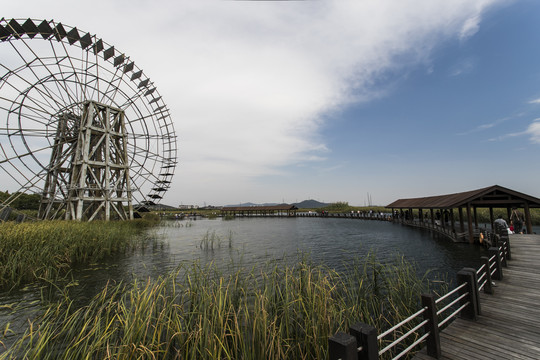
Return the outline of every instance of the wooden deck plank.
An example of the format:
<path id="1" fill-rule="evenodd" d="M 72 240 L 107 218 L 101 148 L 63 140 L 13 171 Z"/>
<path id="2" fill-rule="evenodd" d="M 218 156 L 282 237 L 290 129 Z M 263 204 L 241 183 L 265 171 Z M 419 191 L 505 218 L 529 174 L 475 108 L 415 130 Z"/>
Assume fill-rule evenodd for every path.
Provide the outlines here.
<path id="1" fill-rule="evenodd" d="M 510 359 L 527 360 L 540 359 L 540 235 L 510 235 L 512 259 L 508 261 L 508 267 L 503 269 L 503 280 L 495 282 L 494 295 L 481 293 L 481 314 L 475 322 L 458 318 L 440 333 L 442 355 L 440 359 L 445 360 L 465 360 Z M 420 360 L 431 359 L 424 349 L 413 358 Z"/>

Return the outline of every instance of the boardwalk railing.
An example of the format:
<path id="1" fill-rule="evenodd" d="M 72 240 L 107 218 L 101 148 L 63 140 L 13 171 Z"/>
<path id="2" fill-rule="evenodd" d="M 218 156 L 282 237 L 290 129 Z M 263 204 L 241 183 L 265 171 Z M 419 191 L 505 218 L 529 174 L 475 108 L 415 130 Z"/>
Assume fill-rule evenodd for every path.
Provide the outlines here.
<path id="1" fill-rule="evenodd" d="M 375 327 L 362 323 L 357 323 L 350 327 L 349 333 L 339 332 L 329 339 L 329 360 L 354 360 L 358 359 L 373 360 L 382 358 L 396 360 L 408 355 L 414 350 L 418 350 L 421 344 L 425 345 L 428 356 L 438 359 L 441 355 L 441 348 L 439 334 L 457 316 L 474 321 L 481 312 L 479 293 L 483 290 L 486 294 L 493 294 L 493 280 L 501 280 L 503 275 L 503 269 L 510 254 L 510 243 L 507 236 L 502 236 L 498 247 L 490 247 L 489 252 L 489 257 L 482 257 L 483 264 L 478 269 L 470 268 L 464 268 L 457 273 L 457 287 L 443 296 L 437 298 L 434 294 L 421 294 L 421 309 L 389 329 L 380 334 Z"/>

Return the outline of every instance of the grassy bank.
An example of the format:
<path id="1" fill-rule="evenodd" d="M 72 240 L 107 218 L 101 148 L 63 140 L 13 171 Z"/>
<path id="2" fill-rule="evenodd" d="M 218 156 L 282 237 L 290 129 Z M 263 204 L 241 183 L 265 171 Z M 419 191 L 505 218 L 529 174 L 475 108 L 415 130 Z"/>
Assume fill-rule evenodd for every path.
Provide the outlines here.
<path id="1" fill-rule="evenodd" d="M 153 221 L 147 219 L 123 222 L 98 222 L 53 221 L 31 222 L 18 224 L 10 222 L 0 224 L 0 289 L 6 290 L 30 282 L 38 280 L 54 281 L 67 273 L 72 266 L 79 264 L 94 262 L 118 252 L 122 252 L 141 245 L 144 240 L 136 236 L 143 229 L 152 225 Z"/>
<path id="2" fill-rule="evenodd" d="M 43 316 L 30 325 L 25 334 L 7 351 L 0 355 L 0 359 L 24 358 L 39 359 L 258 359 L 327 359 L 328 337 L 357 321 L 369 323 L 382 330 L 406 317 L 418 309 L 419 294 L 428 288 L 427 282 L 417 277 L 415 267 L 401 259 L 390 265 L 383 265 L 370 257 L 367 261 L 352 264 L 345 275 L 302 259 L 295 265 L 284 266 L 280 263 L 270 263 L 258 269 L 248 270 L 236 267 L 230 274 L 220 273 L 215 266 L 187 266 L 168 276 L 154 281 L 136 282 L 130 285 L 108 286 L 86 306 L 77 309 L 66 295 L 64 300 L 47 308 Z"/>

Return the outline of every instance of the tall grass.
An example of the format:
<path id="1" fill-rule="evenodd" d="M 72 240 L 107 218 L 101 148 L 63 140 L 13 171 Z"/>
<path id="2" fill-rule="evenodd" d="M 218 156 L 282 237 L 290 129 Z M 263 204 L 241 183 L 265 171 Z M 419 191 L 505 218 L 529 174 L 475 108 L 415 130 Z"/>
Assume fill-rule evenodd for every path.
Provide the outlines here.
<path id="1" fill-rule="evenodd" d="M 7 351 L 0 355 L 0 359 L 24 358 L 33 359 L 270 359 L 327 359 L 328 338 L 339 330 L 344 330 L 352 323 L 361 321 L 374 325 L 381 331 L 405 318 L 418 309 L 419 294 L 427 289 L 427 282 L 417 276 L 415 267 L 401 259 L 391 264 L 383 265 L 371 257 L 365 261 L 352 263 L 344 274 L 323 266 L 314 265 L 304 258 L 292 265 L 285 266 L 276 262 L 252 269 L 237 267 L 228 274 L 223 274 L 213 265 L 185 265 L 167 277 L 124 285 L 109 285 L 86 306 L 77 309 L 67 295 L 60 303 L 48 307 L 40 318 L 30 323 L 26 332 Z"/>
<path id="2" fill-rule="evenodd" d="M 7 289 L 40 279 L 52 281 L 66 274 L 72 266 L 83 263 L 94 262 L 116 253 L 127 251 L 143 244 L 143 239 L 136 236 L 143 229 L 152 224 L 152 220 L 138 220 L 126 222 L 98 222 L 52 221 L 33 222 L 17 224 L 10 222 L 0 224 L 0 289 Z"/>

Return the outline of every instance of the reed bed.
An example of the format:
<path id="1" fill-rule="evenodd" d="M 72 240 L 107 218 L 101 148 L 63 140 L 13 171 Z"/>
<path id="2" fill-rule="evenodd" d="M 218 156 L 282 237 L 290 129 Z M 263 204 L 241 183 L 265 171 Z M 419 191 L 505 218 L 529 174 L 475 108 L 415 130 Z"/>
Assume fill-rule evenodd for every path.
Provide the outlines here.
<path id="1" fill-rule="evenodd" d="M 51 221 L 33 222 L 17 224 L 12 222 L 0 223 L 0 289 L 8 289 L 16 287 L 22 284 L 38 280 L 53 281 L 65 276 L 73 265 L 95 262 L 113 254 L 144 246 L 144 239 L 135 235 L 154 223 L 150 220 L 138 220 L 126 222 L 99 222 Z"/>
<path id="2" fill-rule="evenodd" d="M 27 331 L 8 349 L 0 355 L 0 359 L 218 359 L 324 359 L 328 357 L 327 350 L 328 338 L 337 331 L 346 329 L 352 323 L 361 321 L 374 325 L 381 331 L 417 310 L 420 292 L 428 290 L 429 283 L 417 276 L 415 267 L 401 258 L 384 266 L 373 257 L 351 264 L 344 273 L 339 273 L 327 267 L 313 264 L 304 256 L 292 265 L 272 262 L 257 268 L 248 269 L 236 265 L 225 274 L 214 265 L 184 265 L 172 274 L 155 280 L 137 281 L 131 284 L 109 285 L 86 306 L 78 307 L 66 295 L 61 302 L 46 307 L 43 315 L 29 324 Z"/>

